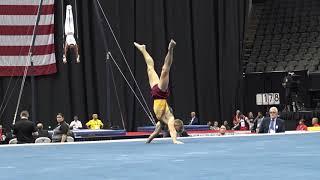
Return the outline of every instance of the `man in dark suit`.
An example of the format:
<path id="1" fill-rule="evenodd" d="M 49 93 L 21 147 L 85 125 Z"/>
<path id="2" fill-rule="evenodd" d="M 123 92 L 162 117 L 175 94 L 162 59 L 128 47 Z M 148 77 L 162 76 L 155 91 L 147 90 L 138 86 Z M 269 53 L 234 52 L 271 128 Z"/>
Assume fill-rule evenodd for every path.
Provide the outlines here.
<path id="1" fill-rule="evenodd" d="M 199 125 L 199 121 L 197 117 L 196 118 L 196 113 L 195 112 L 191 112 L 191 119 L 189 125 Z"/>
<path id="2" fill-rule="evenodd" d="M 270 117 L 265 117 L 262 121 L 259 129 L 259 133 L 276 133 L 285 132 L 284 120 L 278 118 L 278 109 L 275 107 L 271 107 L 269 110 Z"/>
<path id="3" fill-rule="evenodd" d="M 16 137 L 19 144 L 28 143 L 32 143 L 34 142 L 34 138 L 33 136 L 37 130 L 33 122 L 29 120 L 28 121 L 29 115 L 28 111 L 22 111 L 20 115 L 21 120 L 17 122 L 14 124 L 13 133 Z"/>

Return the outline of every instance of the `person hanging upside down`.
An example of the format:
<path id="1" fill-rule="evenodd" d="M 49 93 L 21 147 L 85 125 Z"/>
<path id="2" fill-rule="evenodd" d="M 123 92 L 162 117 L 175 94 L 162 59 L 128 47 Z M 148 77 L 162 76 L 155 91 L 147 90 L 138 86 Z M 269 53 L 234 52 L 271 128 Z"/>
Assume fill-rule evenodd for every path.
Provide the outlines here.
<path id="1" fill-rule="evenodd" d="M 74 51 L 76 54 L 76 62 L 79 63 L 80 61 L 79 57 L 78 46 L 74 37 L 74 23 L 73 18 L 72 7 L 71 5 L 67 5 L 66 10 L 65 28 L 66 41 L 65 42 L 63 59 L 63 63 L 67 63 L 67 59 L 66 58 L 68 49 L 74 49 Z"/>
<path id="2" fill-rule="evenodd" d="M 160 77 L 157 74 L 154 68 L 154 62 L 152 58 L 146 49 L 146 45 L 141 45 L 135 42 L 134 43 L 135 47 L 141 52 L 144 57 L 145 61 L 147 65 L 147 72 L 151 89 L 151 94 L 154 100 L 154 104 L 153 106 L 156 117 L 158 120 L 155 130 L 149 137 L 146 143 L 149 143 L 160 133 L 163 126 L 167 124 L 169 131 L 170 135 L 174 144 L 184 144 L 177 140 L 177 132 L 183 130 L 183 124 L 179 122 L 182 120 L 175 119 L 173 113 L 169 110 L 169 106 L 167 102 L 167 99 L 169 95 L 168 85 L 169 83 L 169 75 L 170 69 L 173 59 L 173 50 L 176 45 L 175 41 L 171 39 L 168 48 L 168 52 L 165 59 Z"/>

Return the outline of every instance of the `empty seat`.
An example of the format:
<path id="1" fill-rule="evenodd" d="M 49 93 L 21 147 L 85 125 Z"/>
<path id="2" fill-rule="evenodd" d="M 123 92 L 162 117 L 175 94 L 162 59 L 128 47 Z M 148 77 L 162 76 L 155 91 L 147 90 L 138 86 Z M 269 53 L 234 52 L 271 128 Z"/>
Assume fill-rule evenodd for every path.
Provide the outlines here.
<path id="1" fill-rule="evenodd" d="M 288 44 L 281 44 L 281 49 L 285 49 L 286 50 L 290 49 L 290 45 Z"/>
<path id="2" fill-rule="evenodd" d="M 264 72 L 265 70 L 265 66 L 257 66 L 256 69 L 257 72 Z"/>
<path id="3" fill-rule="evenodd" d="M 280 61 L 284 61 L 285 57 L 285 56 L 278 55 L 275 60 L 278 62 Z"/>
<path id="4" fill-rule="evenodd" d="M 295 67 L 294 70 L 296 71 L 300 71 L 305 70 L 305 66 L 299 65 Z"/>
<path id="5" fill-rule="evenodd" d="M 294 71 L 295 67 L 296 66 L 287 66 L 285 69 L 285 71 Z"/>
<path id="6" fill-rule="evenodd" d="M 310 45 L 310 47 L 316 48 L 320 47 L 320 42 L 312 42 Z"/>
<path id="7" fill-rule="evenodd" d="M 317 51 L 318 50 L 314 47 L 310 47 L 308 50 L 308 53 L 313 54 L 315 54 Z"/>
<path id="8" fill-rule="evenodd" d="M 284 56 L 288 54 L 288 51 L 286 50 L 280 50 L 279 53 L 279 55 L 283 55 Z"/>
<path id="9" fill-rule="evenodd" d="M 17 138 L 13 138 L 15 139 L 11 139 L 9 142 L 9 144 L 17 144 L 18 143 Z"/>
<path id="10" fill-rule="evenodd" d="M 256 63 L 250 62 L 246 65 L 247 69 L 249 67 L 256 67 Z"/>
<path id="11" fill-rule="evenodd" d="M 298 61 L 289 61 L 287 65 L 290 66 L 294 66 L 298 65 Z"/>
<path id="12" fill-rule="evenodd" d="M 305 66 L 310 62 L 306 60 L 300 60 L 302 61 L 298 61 L 298 65 L 301 66 L 299 65 Z"/>
<path id="13" fill-rule="evenodd" d="M 245 72 L 248 73 L 255 72 L 255 68 L 251 67 L 248 68 L 247 67 Z"/>
<path id="14" fill-rule="evenodd" d="M 268 62 L 267 64 L 267 68 L 268 66 L 272 67 L 276 67 L 277 66 L 277 62 Z"/>
<path id="15" fill-rule="evenodd" d="M 272 66 L 267 66 L 265 70 L 267 72 L 269 72 L 274 71 L 274 67 Z"/>
<path id="16" fill-rule="evenodd" d="M 292 61 L 295 57 L 292 55 L 290 54 L 285 57 L 285 61 Z"/>
<path id="17" fill-rule="evenodd" d="M 250 57 L 248 60 L 248 62 L 253 63 L 254 63 L 258 60 L 257 59 L 256 57 Z"/>
<path id="18" fill-rule="evenodd" d="M 278 66 L 273 70 L 276 71 L 284 71 L 285 70 L 284 66 Z"/>
<path id="19" fill-rule="evenodd" d="M 40 137 L 36 139 L 35 142 L 36 143 L 50 143 L 51 142 L 50 138 L 46 137 Z"/>
<path id="20" fill-rule="evenodd" d="M 278 62 L 277 66 L 282 66 L 283 67 L 287 66 L 287 62 L 283 61 L 279 62 Z"/>
<path id="21" fill-rule="evenodd" d="M 305 68 L 309 71 L 312 72 L 316 71 L 316 67 L 312 65 L 309 65 Z"/>
<path id="22" fill-rule="evenodd" d="M 306 48 L 302 48 L 300 49 L 299 49 L 298 53 L 303 55 L 307 53 L 307 49 Z"/>
<path id="23" fill-rule="evenodd" d="M 305 60 L 311 60 L 313 56 L 311 55 L 313 54 L 308 54 L 310 53 L 306 54 L 303 58 Z"/>
<path id="24" fill-rule="evenodd" d="M 310 65 L 314 65 L 315 66 L 319 65 L 319 60 L 315 59 L 313 59 L 310 61 Z"/>

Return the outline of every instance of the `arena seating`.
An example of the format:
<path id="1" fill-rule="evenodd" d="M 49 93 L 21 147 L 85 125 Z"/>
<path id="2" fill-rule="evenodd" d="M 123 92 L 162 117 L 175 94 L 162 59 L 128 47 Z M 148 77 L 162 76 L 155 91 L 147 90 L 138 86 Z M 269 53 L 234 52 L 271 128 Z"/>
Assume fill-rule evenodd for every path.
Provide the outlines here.
<path id="1" fill-rule="evenodd" d="M 256 9 L 252 15 L 257 19 L 252 43 L 246 43 L 245 48 L 244 63 L 244 72 L 248 73 L 257 72 L 288 71 L 308 70 L 310 72 L 320 72 L 320 1 L 316 0 L 266 0 L 265 2 L 259 5 L 260 8 L 254 5 Z"/>

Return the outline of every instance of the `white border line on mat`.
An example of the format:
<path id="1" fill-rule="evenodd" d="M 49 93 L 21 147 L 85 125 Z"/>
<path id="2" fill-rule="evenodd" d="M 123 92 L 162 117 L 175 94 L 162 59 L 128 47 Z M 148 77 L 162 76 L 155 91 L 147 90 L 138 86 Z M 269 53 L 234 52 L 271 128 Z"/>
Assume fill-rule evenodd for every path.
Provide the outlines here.
<path id="1" fill-rule="evenodd" d="M 92 141 L 82 141 L 76 142 L 56 143 L 40 143 L 34 144 L 36 143 L 28 144 L 12 144 L 0 145 L 0 148 L 17 147 L 38 146 L 53 146 L 66 145 L 87 144 L 95 144 L 114 143 L 135 142 L 144 142 L 148 139 L 146 138 L 141 138 L 137 139 L 128 139 L 112 140 Z M 286 131 L 285 133 L 267 134 L 237 134 L 221 136 L 199 136 L 181 137 L 178 139 L 194 139 L 213 138 L 222 138 L 243 137 L 249 137 L 270 136 L 275 136 L 290 135 L 305 134 L 320 133 L 319 131 Z M 164 141 L 172 139 L 170 137 L 168 138 L 157 138 L 153 141 Z"/>

